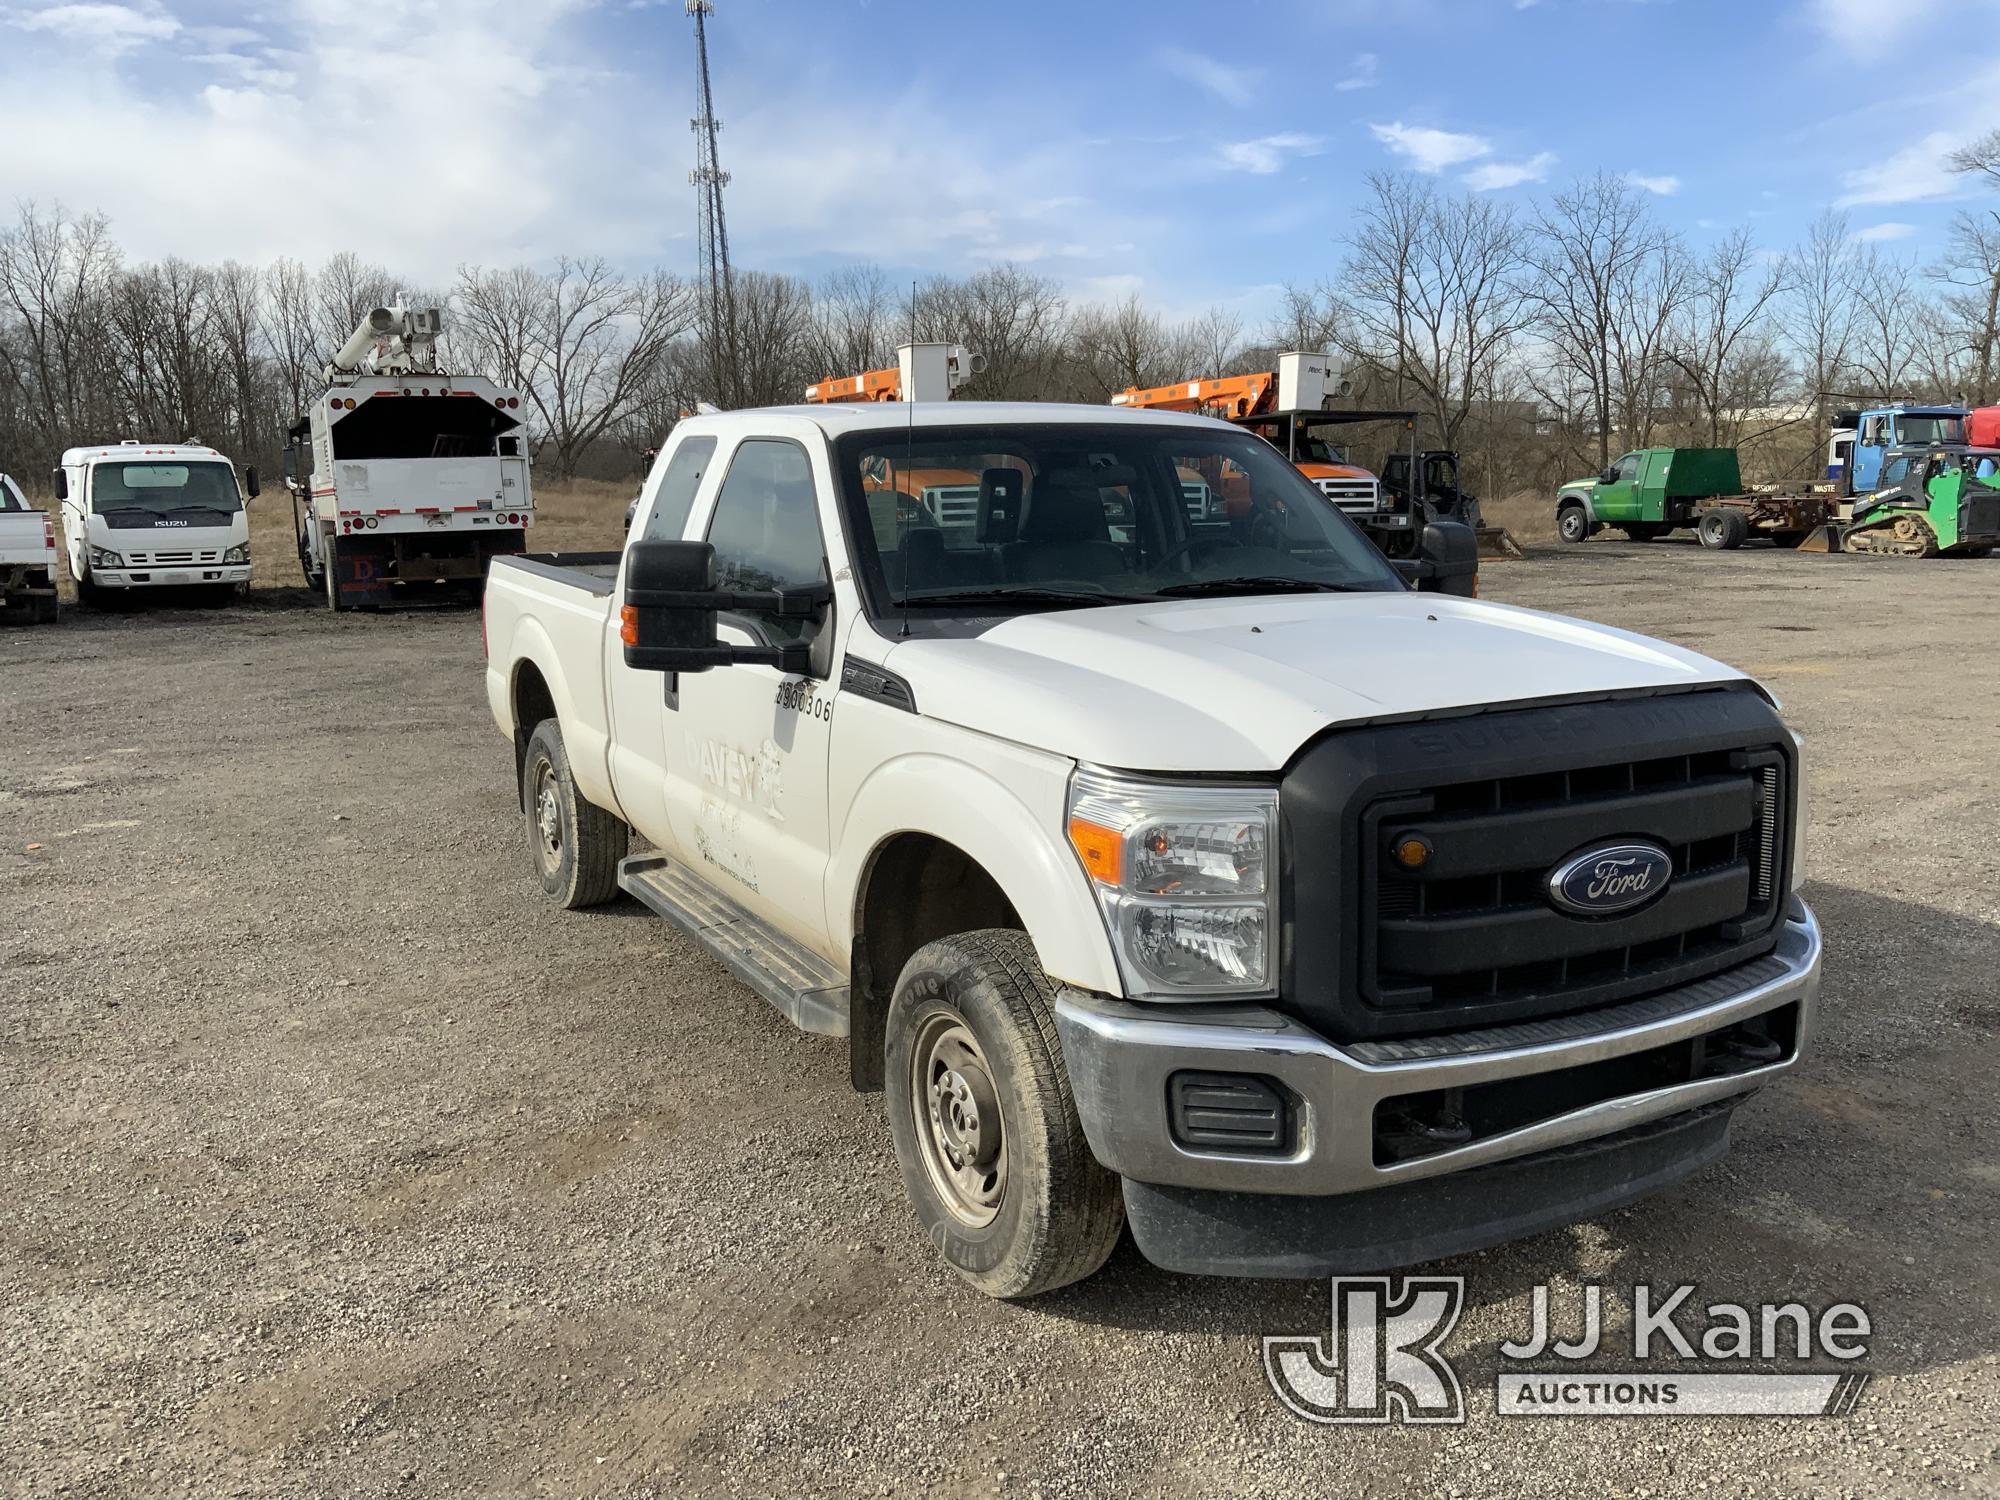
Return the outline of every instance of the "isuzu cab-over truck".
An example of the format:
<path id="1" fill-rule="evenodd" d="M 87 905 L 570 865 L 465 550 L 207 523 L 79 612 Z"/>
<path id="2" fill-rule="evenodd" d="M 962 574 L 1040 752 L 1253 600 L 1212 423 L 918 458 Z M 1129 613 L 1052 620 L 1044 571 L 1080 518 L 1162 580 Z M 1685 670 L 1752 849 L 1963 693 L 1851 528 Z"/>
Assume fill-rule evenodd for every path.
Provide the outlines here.
<path id="1" fill-rule="evenodd" d="M 162 587 L 201 588 L 224 602 L 250 581 L 251 567 L 246 499 L 260 494 L 257 469 L 245 468 L 240 486 L 232 462 L 215 449 L 195 443 L 157 444 L 128 439 L 112 445 L 66 449 L 53 476 L 61 509 L 68 568 L 84 603 L 102 599 L 109 590 L 130 598 L 128 591 Z"/>
<path id="2" fill-rule="evenodd" d="M 1268 442 L 1219 420 L 1079 407 L 959 403 L 752 410 L 683 420 L 653 468 L 622 554 L 497 559 L 485 596 L 489 707 L 513 745 L 529 859 L 548 896 L 576 908 L 628 893 L 686 932 L 801 1028 L 845 1040 L 855 1084 L 882 1092 L 905 1187 L 920 1222 L 951 1266 L 990 1295 L 1023 1297 L 1091 1274 L 1128 1221 L 1143 1254 L 1177 1271 L 1305 1276 L 1411 1264 L 1588 1217 L 1670 1185 L 1724 1152 L 1734 1106 L 1797 1063 L 1819 989 L 1820 934 L 1799 896 L 1800 746 L 1760 687 L 1721 663 L 1617 629 L 1414 589 Z M 975 525 L 951 535 L 869 474 L 937 469 L 978 475 Z M 1190 469 L 1231 485 L 1245 503 L 1210 521 L 1190 515 L 1181 478 Z M 1467 528 L 1432 522 L 1426 553 L 1469 550 Z"/>

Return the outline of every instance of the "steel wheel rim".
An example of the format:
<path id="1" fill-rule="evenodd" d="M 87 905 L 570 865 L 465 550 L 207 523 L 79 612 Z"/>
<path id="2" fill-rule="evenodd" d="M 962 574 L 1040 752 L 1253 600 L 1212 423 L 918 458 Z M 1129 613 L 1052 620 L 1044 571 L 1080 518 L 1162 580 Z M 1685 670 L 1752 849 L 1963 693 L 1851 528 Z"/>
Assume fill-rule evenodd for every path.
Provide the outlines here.
<path id="1" fill-rule="evenodd" d="M 560 866 L 563 846 L 561 807 L 558 784 L 552 765 L 545 759 L 537 763 L 534 781 L 534 795 L 532 799 L 533 831 L 538 857 L 545 870 L 552 871 Z"/>
<path id="2" fill-rule="evenodd" d="M 909 1082 L 919 1150 L 934 1191 L 954 1219 L 970 1228 L 985 1227 L 996 1218 L 1005 1195 L 1007 1158 L 1004 1128 L 992 1071 L 975 1037 L 957 1013 L 936 1011 L 922 1021 L 912 1048 Z"/>

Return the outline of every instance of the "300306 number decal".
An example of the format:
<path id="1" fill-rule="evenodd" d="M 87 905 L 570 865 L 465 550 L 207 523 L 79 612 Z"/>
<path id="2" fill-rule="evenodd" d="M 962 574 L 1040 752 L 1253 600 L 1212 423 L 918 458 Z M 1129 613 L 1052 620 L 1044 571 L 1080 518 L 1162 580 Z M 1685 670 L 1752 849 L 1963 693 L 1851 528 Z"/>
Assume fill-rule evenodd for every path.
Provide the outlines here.
<path id="1" fill-rule="evenodd" d="M 781 682 L 776 689 L 775 704 L 780 710 L 790 710 L 824 722 L 830 722 L 833 709 L 833 694 L 820 695 L 818 683 L 804 679 Z"/>

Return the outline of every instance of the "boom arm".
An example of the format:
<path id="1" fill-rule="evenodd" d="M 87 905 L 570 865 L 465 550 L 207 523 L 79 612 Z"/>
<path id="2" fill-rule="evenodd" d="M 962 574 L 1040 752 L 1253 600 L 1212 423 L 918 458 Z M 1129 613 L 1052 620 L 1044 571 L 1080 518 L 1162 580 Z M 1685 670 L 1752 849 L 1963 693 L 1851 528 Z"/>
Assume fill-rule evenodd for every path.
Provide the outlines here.
<path id="1" fill-rule="evenodd" d="M 828 377 L 806 387 L 806 401 L 819 404 L 894 401 L 945 401 L 964 380 L 986 369 L 985 356 L 967 351 L 963 345 L 934 342 L 898 346 L 898 365 L 845 377 Z"/>
<path id="2" fill-rule="evenodd" d="M 1110 404 L 1142 409 L 1206 413 L 1229 418 L 1245 418 L 1270 409 L 1277 381 L 1276 372 L 1261 372 L 1253 374 L 1183 382 L 1150 388 L 1131 387 L 1110 397 Z"/>

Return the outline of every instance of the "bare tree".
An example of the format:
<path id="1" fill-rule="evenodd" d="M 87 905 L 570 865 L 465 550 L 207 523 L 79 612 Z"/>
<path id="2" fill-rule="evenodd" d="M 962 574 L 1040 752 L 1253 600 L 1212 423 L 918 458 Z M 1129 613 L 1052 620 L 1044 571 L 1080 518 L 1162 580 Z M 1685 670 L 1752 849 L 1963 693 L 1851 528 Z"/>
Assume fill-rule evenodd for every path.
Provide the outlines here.
<path id="1" fill-rule="evenodd" d="M 810 340 L 811 361 L 822 375 L 842 376 L 888 365 L 902 331 L 908 326 L 910 289 L 906 287 L 900 301 L 886 273 L 876 265 L 855 265 L 827 273 L 813 295 Z"/>
<path id="2" fill-rule="evenodd" d="M 1622 422 L 1628 440 L 1643 444 L 1655 423 L 1668 326 L 1686 290 L 1685 257 L 1676 238 L 1654 220 L 1639 190 L 1614 175 L 1601 174 L 1558 193 L 1538 210 L 1527 252 L 1537 329 L 1547 352 L 1541 390 L 1552 393 L 1570 386 L 1585 395 L 1593 421 L 1598 464 L 1609 464 L 1613 431 Z"/>
<path id="3" fill-rule="evenodd" d="M 1913 263 L 1871 246 L 1857 258 L 1853 286 L 1859 328 L 1850 362 L 1867 395 L 1880 400 L 1889 400 L 1901 395 L 1908 380 L 1921 331 L 1921 312 Z"/>
<path id="4" fill-rule="evenodd" d="M 1785 260 L 1760 258 L 1750 231 L 1740 228 L 1720 239 L 1691 271 L 1689 292 L 1672 330 L 1668 356 L 1692 392 L 1711 447 L 1723 446 L 1724 426 L 1730 427 L 1732 444 L 1747 410 L 1769 404 L 1782 378 L 1769 361 L 1769 342 L 1762 337 L 1769 312 L 1789 282 Z"/>
<path id="5" fill-rule="evenodd" d="M 1855 287 L 1859 258 L 1844 215 L 1829 211 L 1816 218 L 1802 243 L 1788 256 L 1791 273 L 1787 294 L 1783 299 L 1777 321 L 1798 365 L 1805 398 L 1814 410 L 1813 432 L 1817 436 L 1827 429 L 1827 400 L 1843 389 L 1859 324 Z"/>
<path id="6" fill-rule="evenodd" d="M 1361 212 L 1343 271 L 1344 341 L 1355 358 L 1379 362 L 1389 374 L 1397 406 L 1415 397 L 1425 404 L 1446 446 L 1455 447 L 1472 406 L 1489 391 L 1491 374 L 1531 315 L 1522 284 L 1523 236 L 1509 209 L 1489 197 L 1468 193 L 1444 198 L 1427 182 L 1406 175 L 1374 174 L 1368 179 L 1373 199 Z"/>

